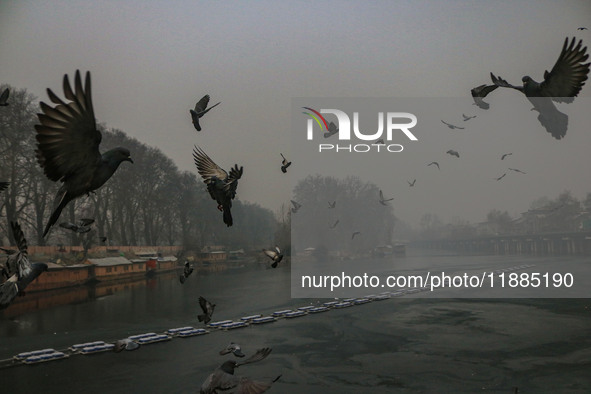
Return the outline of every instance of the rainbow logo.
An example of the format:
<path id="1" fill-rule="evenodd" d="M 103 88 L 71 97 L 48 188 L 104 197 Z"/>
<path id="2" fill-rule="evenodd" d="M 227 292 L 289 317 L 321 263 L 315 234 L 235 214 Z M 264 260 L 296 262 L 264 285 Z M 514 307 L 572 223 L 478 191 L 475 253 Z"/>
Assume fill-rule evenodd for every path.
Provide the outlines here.
<path id="1" fill-rule="evenodd" d="M 311 108 L 307 107 L 301 107 L 303 108 L 312 112 L 313 113 L 305 112 L 301 112 L 304 114 L 308 115 L 314 119 L 320 127 L 322 129 L 323 128 L 322 123 L 328 132 L 328 126 L 326 121 L 324 117 L 317 111 Z"/>

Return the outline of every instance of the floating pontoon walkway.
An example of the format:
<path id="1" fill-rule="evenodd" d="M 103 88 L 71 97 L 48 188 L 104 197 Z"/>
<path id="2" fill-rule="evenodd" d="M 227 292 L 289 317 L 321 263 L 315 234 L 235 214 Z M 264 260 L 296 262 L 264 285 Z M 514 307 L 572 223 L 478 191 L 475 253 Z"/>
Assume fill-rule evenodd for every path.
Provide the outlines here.
<path id="1" fill-rule="evenodd" d="M 399 289 L 395 291 L 369 295 L 358 298 L 349 298 L 326 302 L 319 306 L 304 306 L 294 309 L 277 310 L 268 316 L 257 314 L 242 317 L 235 321 L 231 320 L 214 321 L 206 325 L 207 329 L 188 326 L 168 329 L 163 333 L 157 333 L 151 332 L 130 336 L 126 339 L 133 341 L 141 345 L 145 345 L 169 341 L 176 338 L 184 338 L 203 335 L 218 331 L 226 331 L 274 322 L 280 319 L 291 319 L 334 310 L 362 305 L 430 290 L 429 286 L 415 288 Z M 78 355 L 90 355 L 114 350 L 116 341 L 106 342 L 102 340 L 71 345 L 68 349 L 56 350 L 52 348 L 20 353 L 16 355 L 11 359 L 0 360 L 0 369 L 23 365 L 27 365 L 53 361 L 67 358 Z M 492 272 L 498 273 L 528 268 L 534 265 L 522 265 L 504 269 L 500 269 Z"/>

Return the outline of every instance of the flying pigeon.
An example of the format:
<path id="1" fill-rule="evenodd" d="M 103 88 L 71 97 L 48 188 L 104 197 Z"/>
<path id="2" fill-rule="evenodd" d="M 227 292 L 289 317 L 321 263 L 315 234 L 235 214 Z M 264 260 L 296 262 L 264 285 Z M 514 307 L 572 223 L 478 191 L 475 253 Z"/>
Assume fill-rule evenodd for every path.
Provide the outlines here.
<path id="1" fill-rule="evenodd" d="M 464 127 L 454 126 L 456 125 L 450 124 L 442 120 L 440 121 L 445 124 L 448 128 L 453 129 L 465 129 Z"/>
<path id="2" fill-rule="evenodd" d="M 70 230 L 77 233 L 86 233 L 90 231 L 91 229 L 90 224 L 94 223 L 94 219 L 82 219 L 78 221 L 78 225 L 70 222 L 63 222 L 58 225 L 61 227 Z"/>
<path id="3" fill-rule="evenodd" d="M 222 102 L 219 102 L 212 106 L 208 108 L 207 107 L 210 99 L 210 95 L 206 95 L 200 99 L 196 104 L 194 110 L 190 110 L 191 118 L 192 116 L 192 121 L 194 126 L 197 131 L 202 131 L 201 127 L 199 123 L 199 119 L 209 111 L 213 108 L 220 104 Z"/>
<path id="4" fill-rule="evenodd" d="M 8 254 L 5 265 L 0 268 L 1 273 L 0 277 L 7 279 L 0 285 L 0 309 L 7 308 L 18 294 L 23 294 L 26 287 L 42 273 L 48 269 L 47 263 L 30 263 L 28 259 L 27 244 L 24 234 L 18 222 L 11 222 L 12 233 L 19 251 L 1 249 Z"/>
<path id="5" fill-rule="evenodd" d="M 339 129 L 338 128 L 334 122 L 329 122 L 327 132 L 324 133 L 324 138 L 328 138 L 337 133 L 338 133 Z"/>
<path id="6" fill-rule="evenodd" d="M 271 381 L 264 382 L 251 380 L 251 378 L 236 376 L 234 374 L 235 369 L 243 365 L 259 361 L 267 357 L 271 353 L 272 348 L 263 348 L 258 350 L 254 355 L 243 361 L 226 361 L 205 379 L 200 389 L 200 394 L 210 394 L 230 392 L 238 394 L 259 394 L 268 390 L 274 382 L 278 380 L 281 375 Z"/>
<path id="7" fill-rule="evenodd" d="M 411 182 L 407 181 L 407 182 L 411 188 L 412 187 L 415 185 L 416 179 L 415 179 Z"/>
<path id="8" fill-rule="evenodd" d="M 233 353 L 236 357 L 240 357 L 241 358 L 246 356 L 242 353 L 240 345 L 237 344 L 233 342 L 229 342 L 231 343 L 225 348 L 218 353 L 221 355 L 225 355 L 231 353 Z"/>
<path id="9" fill-rule="evenodd" d="M 334 209 L 336 206 L 336 199 L 335 201 L 331 203 L 330 201 L 328 202 L 329 208 L 330 209 Z"/>
<path id="10" fill-rule="evenodd" d="M 40 124 L 35 125 L 37 144 L 36 157 L 46 176 L 54 182 L 60 181 L 64 183 L 58 191 L 54 203 L 55 208 L 45 228 L 43 236 L 47 235 L 48 231 L 57 221 L 64 207 L 72 200 L 99 188 L 113 175 L 123 161 L 133 162 L 128 148 L 118 147 L 101 154 L 98 148 L 103 137 L 97 128 L 92 104 L 90 71 L 86 73 L 85 85 L 83 89 L 79 70 L 75 76 L 75 91 L 72 91 L 68 76 L 64 75 L 63 85 L 64 95 L 70 102 L 66 103 L 56 96 L 51 90 L 47 89 L 50 100 L 57 105 L 53 107 L 42 102 L 40 104 L 42 113 L 37 114 Z"/>
<path id="11" fill-rule="evenodd" d="M 446 153 L 452 155 L 452 156 L 456 156 L 458 158 L 460 157 L 458 152 L 454 150 L 449 149 Z"/>
<path id="12" fill-rule="evenodd" d="M 7 101 L 9 97 L 9 90 L 7 87 L 0 95 L 0 106 L 8 106 L 9 104 Z"/>
<path id="13" fill-rule="evenodd" d="M 588 30 L 588 28 L 586 27 L 580 27 L 576 30 L 582 30 L 580 31 L 584 30 Z"/>
<path id="14" fill-rule="evenodd" d="M 299 209 L 300 209 L 302 205 L 293 200 L 290 200 L 292 204 L 291 212 L 293 213 L 297 213 Z"/>
<path id="15" fill-rule="evenodd" d="M 394 198 L 385 199 L 383 194 L 382 190 L 379 190 L 379 200 L 380 204 L 386 206 L 389 204 L 385 204 L 389 201 L 393 200 Z"/>
<path id="16" fill-rule="evenodd" d="M 280 153 L 283 159 L 282 162 L 281 170 L 284 174 L 285 173 L 287 172 L 287 168 L 293 163 L 287 161 L 287 160 L 282 153 Z"/>
<path id="17" fill-rule="evenodd" d="M 476 115 L 472 116 L 467 116 L 464 114 L 462 114 L 464 122 L 465 121 L 467 121 L 476 117 Z"/>
<path id="18" fill-rule="evenodd" d="M 184 284 L 185 280 L 190 276 L 194 269 L 192 264 L 189 263 L 189 261 L 185 261 L 183 272 L 183 274 L 181 274 L 179 279 L 181 284 Z"/>
<path id="19" fill-rule="evenodd" d="M 0 191 L 3 191 L 8 187 L 10 183 L 8 182 L 0 182 Z"/>
<path id="20" fill-rule="evenodd" d="M 200 315 L 198 315 L 198 319 L 201 323 L 202 320 L 206 325 L 210 320 L 211 322 L 211 317 L 215 308 L 216 305 L 211 303 L 204 298 L 205 297 L 200 296 L 199 298 L 199 302 L 200 306 L 204 313 Z"/>
<path id="21" fill-rule="evenodd" d="M 507 157 L 513 154 L 511 153 L 505 153 L 507 154 L 503 154 L 501 158 L 501 160 L 503 160 Z"/>
<path id="22" fill-rule="evenodd" d="M 124 350 L 129 351 L 137 350 L 140 346 L 140 344 L 134 341 L 129 338 L 124 338 L 126 339 L 122 339 L 115 342 L 115 346 L 113 349 L 114 352 L 118 353 Z"/>
<path id="23" fill-rule="evenodd" d="M 241 177 L 243 173 L 243 167 L 238 168 L 237 164 L 231 169 L 229 174 L 215 163 L 212 160 L 201 148 L 195 146 L 193 154 L 194 160 L 199 173 L 202 177 L 207 186 L 210 195 L 218 204 L 218 209 L 223 212 L 223 221 L 228 227 L 232 226 L 233 222 L 231 213 L 232 201 L 235 198 L 238 181 Z"/>
<path id="24" fill-rule="evenodd" d="M 436 165 L 439 170 L 440 168 L 439 163 L 434 161 L 434 162 L 429 163 L 427 166 Z"/>
<path id="25" fill-rule="evenodd" d="M 506 173 L 504 173 L 504 174 L 497 178 L 495 179 L 498 181 L 505 177 L 506 175 Z"/>
<path id="26" fill-rule="evenodd" d="M 334 229 L 338 224 L 340 220 L 338 219 L 337 219 L 334 224 L 330 226 L 330 229 Z"/>
<path id="27" fill-rule="evenodd" d="M 357 232 L 353 232 L 351 238 L 351 240 L 353 240 L 355 236 L 361 233 L 360 231 L 355 231 Z"/>
<path id="28" fill-rule="evenodd" d="M 533 109 L 539 113 L 538 119 L 547 131 L 556 139 L 560 139 L 565 136 L 568 124 L 568 117 L 557 109 L 551 101 L 571 103 L 578 94 L 586 82 L 590 63 L 582 63 L 588 59 L 586 52 L 587 47 L 582 47 L 582 39 L 575 47 L 576 41 L 574 37 L 570 43 L 567 36 L 558 59 L 550 72 L 544 71 L 544 81 L 540 83 L 527 76 L 522 77 L 523 86 L 515 86 L 510 84 L 505 80 L 491 73 L 491 78 L 494 84 L 503 87 L 516 89 L 524 94 L 533 105 Z"/>
<path id="29" fill-rule="evenodd" d="M 518 169 L 512 168 L 508 168 L 509 170 L 523 174 L 527 174 L 526 173 Z"/>
<path id="30" fill-rule="evenodd" d="M 490 106 L 489 104 L 483 101 L 483 98 L 487 96 L 491 92 L 495 90 L 498 86 L 494 84 L 490 85 L 483 84 L 470 90 L 474 101 L 473 105 L 477 105 L 479 108 L 483 109 L 488 110 Z"/>
<path id="31" fill-rule="evenodd" d="M 269 250 L 263 249 L 263 252 L 273 261 L 272 268 L 276 268 L 279 262 L 283 259 L 283 255 L 280 250 L 278 246 L 275 246 L 275 250 Z"/>

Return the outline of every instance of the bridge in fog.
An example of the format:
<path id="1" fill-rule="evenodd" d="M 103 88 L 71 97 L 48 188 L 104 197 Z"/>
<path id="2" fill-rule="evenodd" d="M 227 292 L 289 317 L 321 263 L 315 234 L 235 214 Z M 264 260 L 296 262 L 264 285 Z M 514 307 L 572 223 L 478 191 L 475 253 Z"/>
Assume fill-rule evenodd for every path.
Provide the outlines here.
<path id="1" fill-rule="evenodd" d="M 488 237 L 479 237 L 464 239 L 450 239 L 428 240 L 416 241 L 411 244 L 414 247 L 425 249 L 444 250 L 451 250 L 463 253 L 492 254 L 500 255 L 519 254 L 544 255 L 591 255 L 591 231 L 579 232 L 517 235 L 508 235 Z"/>

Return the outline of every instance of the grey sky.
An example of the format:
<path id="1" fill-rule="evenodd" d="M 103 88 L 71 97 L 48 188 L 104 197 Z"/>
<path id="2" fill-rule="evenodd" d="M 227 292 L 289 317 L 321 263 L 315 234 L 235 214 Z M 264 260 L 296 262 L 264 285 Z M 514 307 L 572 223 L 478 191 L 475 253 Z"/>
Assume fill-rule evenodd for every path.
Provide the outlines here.
<path id="1" fill-rule="evenodd" d="M 565 37 L 575 35 L 589 45 L 591 38 L 589 31 L 576 31 L 579 26 L 591 27 L 591 4 L 587 1 L 267 1 L 233 2 L 169 1 L 4 1 L 0 3 L 0 82 L 27 89 L 43 101 L 48 87 L 61 94 L 62 74 L 72 75 L 76 69 L 92 71 L 94 109 L 98 120 L 119 129 L 149 145 L 157 146 L 182 169 L 197 173 L 191 158 L 192 145 L 198 144 L 224 169 L 236 163 L 246 167 L 237 197 L 275 210 L 290 198 L 291 181 L 279 171 L 280 152 L 291 155 L 290 119 L 292 97 L 468 97 L 470 88 L 489 81 L 490 70 L 516 84 L 527 73 L 537 80 L 555 63 Z M 416 195 L 396 201 L 394 213 L 415 224 L 423 211 L 437 213 L 446 221 L 457 215 L 469 221 L 482 221 L 489 208 L 508 209 L 513 216 L 527 208 L 532 199 L 544 195 L 554 197 L 567 188 L 580 198 L 591 189 L 587 183 L 591 157 L 582 146 L 591 147 L 588 126 L 575 127 L 580 120 L 572 118 L 565 141 L 556 141 L 542 129 L 513 140 L 511 133 L 461 140 L 457 136 L 443 142 L 439 156 L 450 162 L 444 153 L 450 147 L 466 153 L 478 145 L 469 167 L 461 168 L 464 157 L 453 164 L 458 168 L 455 176 L 433 178 L 433 174 L 395 174 L 387 194 L 398 196 L 409 191 L 405 179 L 417 178 Z M 521 150 L 511 164 L 529 169 L 527 182 L 507 183 L 505 190 L 490 189 L 488 179 L 498 173 L 483 156 L 482 142 L 501 151 Z M 203 117 L 201 134 L 194 131 L 188 111 L 206 93 L 222 104 Z M 519 93 L 499 90 L 490 96 L 491 110 L 485 113 L 470 105 L 465 111 L 484 117 L 505 116 L 500 102 Z M 405 155 L 403 167 L 438 159 L 421 150 L 415 156 Z M 439 146 L 431 140 L 448 137 L 453 132 L 441 125 L 441 135 L 425 134 L 418 139 L 426 147 Z M 537 123 L 528 102 L 522 99 L 513 106 Z M 450 198 L 469 181 L 470 187 L 457 202 Z M 452 123 L 462 122 L 460 112 L 445 119 Z M 445 197 L 447 204 L 435 205 L 434 196 Z M 589 85 L 584 87 L 580 97 L 591 97 Z M 571 107 L 561 107 L 569 116 Z M 552 165 L 537 167 L 550 161 Z"/>

